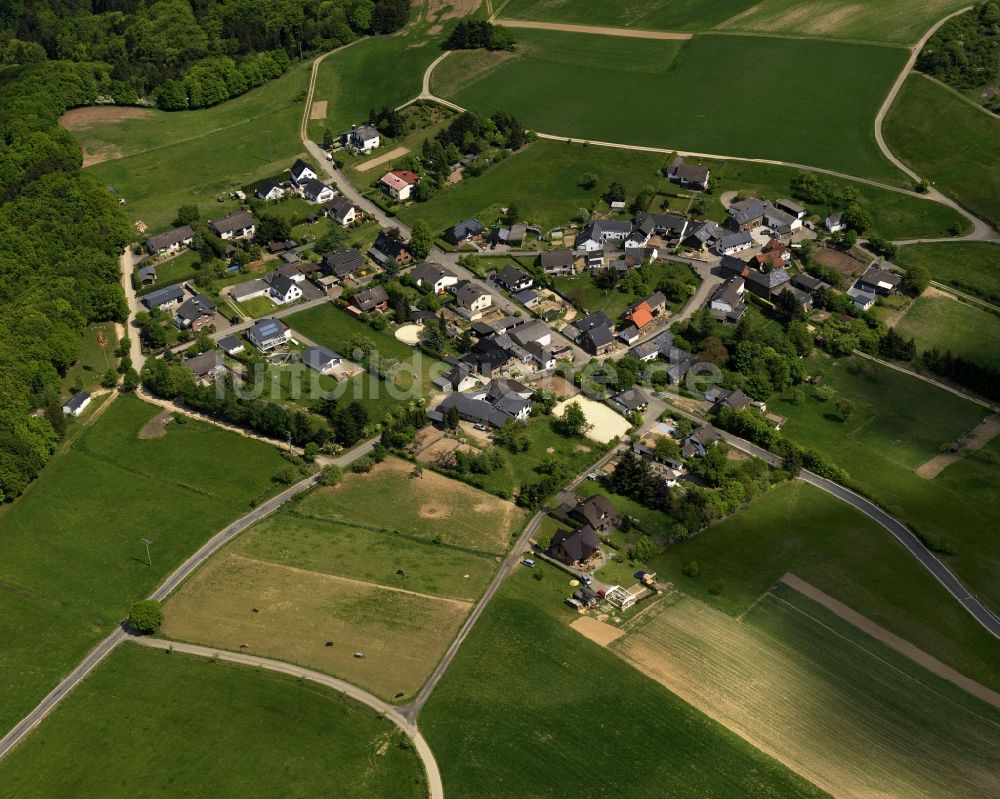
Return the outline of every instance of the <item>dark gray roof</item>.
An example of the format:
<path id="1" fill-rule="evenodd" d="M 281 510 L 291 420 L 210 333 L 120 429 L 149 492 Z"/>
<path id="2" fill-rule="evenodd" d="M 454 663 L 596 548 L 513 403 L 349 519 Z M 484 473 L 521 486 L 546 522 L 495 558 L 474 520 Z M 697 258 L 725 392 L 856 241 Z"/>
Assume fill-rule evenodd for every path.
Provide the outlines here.
<path id="1" fill-rule="evenodd" d="M 588 329 L 583 335 L 588 338 L 594 348 L 599 348 L 613 342 L 613 335 L 609 326 L 599 326 Z"/>
<path id="2" fill-rule="evenodd" d="M 458 285 L 456 296 L 460 304 L 468 306 L 477 300 L 483 295 L 490 293 L 470 281 L 466 281 Z"/>
<path id="3" fill-rule="evenodd" d="M 352 248 L 336 250 L 326 253 L 322 260 L 324 271 L 337 277 L 343 277 L 362 267 L 363 263 L 363 257 L 359 251 Z"/>
<path id="4" fill-rule="evenodd" d="M 728 280 L 712 294 L 711 302 L 722 301 L 734 308 L 742 301 L 742 296 L 740 290 L 744 283 L 744 279 L 740 276 L 734 276 Z"/>
<path id="5" fill-rule="evenodd" d="M 279 319 L 271 318 L 270 319 L 262 320 L 256 322 L 249 328 L 248 333 L 252 333 L 257 340 L 266 340 L 283 334 L 288 328 L 286 324 Z"/>
<path id="6" fill-rule="evenodd" d="M 152 309 L 171 302 L 175 302 L 183 297 L 184 294 L 182 286 L 178 284 L 166 287 L 149 293 L 142 298 L 142 302 L 147 308 Z"/>
<path id="7" fill-rule="evenodd" d="M 868 268 L 860 277 L 860 281 L 865 284 L 875 286 L 883 282 L 893 289 L 898 286 L 902 279 L 902 276 L 881 269 L 876 264 L 872 264 Z"/>
<path id="8" fill-rule="evenodd" d="M 253 227 L 255 223 L 253 218 L 247 211 L 237 211 L 231 213 L 220 219 L 210 221 L 211 227 L 219 234 L 241 230 Z"/>
<path id="9" fill-rule="evenodd" d="M 321 191 L 327 187 L 323 182 L 317 179 L 311 179 L 303 186 L 303 191 L 313 197 L 317 196 Z"/>
<path id="10" fill-rule="evenodd" d="M 552 251 L 542 252 L 539 257 L 540 266 L 544 269 L 559 268 L 569 268 L 573 266 L 574 258 L 573 253 L 569 250 L 556 250 Z"/>
<path id="11" fill-rule="evenodd" d="M 513 299 L 522 304 L 526 305 L 534 301 L 538 298 L 537 292 L 529 288 L 530 289 L 525 289 L 513 295 Z"/>
<path id="12" fill-rule="evenodd" d="M 777 287 L 790 281 L 789 275 L 785 268 L 781 267 L 766 273 L 762 273 L 755 269 L 749 269 L 746 278 L 746 280 L 765 287 L 772 290 Z"/>
<path id="13" fill-rule="evenodd" d="M 81 407 L 91 396 L 87 391 L 79 391 L 64 403 L 63 407 L 68 408 L 72 411 L 74 411 Z"/>
<path id="14" fill-rule="evenodd" d="M 384 287 L 380 285 L 363 289 L 355 294 L 351 301 L 360 309 L 365 312 L 369 311 L 375 308 L 380 304 L 388 301 L 388 296 Z"/>
<path id="15" fill-rule="evenodd" d="M 589 556 L 599 548 L 600 540 L 594 529 L 589 525 L 585 525 L 571 532 L 559 531 L 553 537 L 549 552 L 550 556 L 558 556 L 554 554 L 560 551 L 564 552 L 570 562 L 579 561 Z"/>
<path id="16" fill-rule="evenodd" d="M 193 238 L 193 230 L 190 225 L 184 225 L 155 236 L 148 238 L 146 242 L 147 248 L 155 253 L 162 249 L 166 249 L 174 245 L 189 239 Z"/>
<path id="17" fill-rule="evenodd" d="M 456 277 L 452 272 L 446 269 L 437 263 L 426 262 L 417 265 L 410 271 L 410 275 L 415 281 L 422 282 L 435 283 L 444 277 Z"/>
<path id="18" fill-rule="evenodd" d="M 352 202 L 345 197 L 341 196 L 336 196 L 326 204 L 324 208 L 325 212 L 334 217 L 341 219 L 347 215 L 354 206 Z"/>
<path id="19" fill-rule="evenodd" d="M 193 323 L 203 316 L 214 314 L 216 304 L 203 295 L 195 295 L 183 303 L 176 311 L 175 316 L 188 323 Z"/>
<path id="20" fill-rule="evenodd" d="M 750 199 L 733 203 L 728 210 L 729 215 L 740 225 L 745 224 L 764 215 L 767 205 L 764 201 L 757 199 Z"/>
<path id="21" fill-rule="evenodd" d="M 716 239 L 723 235 L 723 229 L 715 222 L 710 220 L 700 224 L 694 223 L 691 224 L 698 225 L 689 231 L 688 238 L 693 238 L 699 241 L 703 244 L 713 239 Z"/>
<path id="22" fill-rule="evenodd" d="M 303 160 L 301 159 L 297 159 L 291 170 L 292 179 L 297 182 L 302 174 L 307 169 L 315 174 L 316 174 L 316 170 Z"/>
<path id="23" fill-rule="evenodd" d="M 827 287 L 828 284 L 818 278 L 805 273 L 798 273 L 791 278 L 792 285 L 803 290 L 811 292 L 817 291 L 818 289 Z"/>
<path id="24" fill-rule="evenodd" d="M 254 279 L 233 285 L 230 289 L 230 295 L 235 301 L 240 302 L 242 298 L 251 295 L 257 294 L 267 290 L 267 284 L 262 279 Z"/>
<path id="25" fill-rule="evenodd" d="M 217 350 L 213 349 L 183 361 L 183 365 L 187 368 L 197 377 L 202 377 L 210 373 L 218 371 L 223 365 L 223 358 L 221 353 Z"/>
<path id="26" fill-rule="evenodd" d="M 751 244 L 753 240 L 749 231 L 741 231 L 727 234 L 721 237 L 718 244 L 719 250 L 724 250 L 729 248 Z"/>
<path id="27" fill-rule="evenodd" d="M 513 286 L 526 279 L 531 281 L 531 277 L 525 272 L 512 264 L 509 263 L 504 265 L 497 275 L 497 281 L 507 287 Z"/>
<path id="28" fill-rule="evenodd" d="M 275 188 L 281 188 L 278 183 L 272 180 L 263 180 L 257 185 L 256 192 L 257 196 L 263 199 L 269 192 Z"/>
<path id="29" fill-rule="evenodd" d="M 596 327 L 610 327 L 612 323 L 606 314 L 602 311 L 598 311 L 573 322 L 571 325 L 582 333 Z"/>
<path id="30" fill-rule="evenodd" d="M 648 404 L 649 401 L 645 394 L 638 388 L 633 388 L 625 391 L 621 392 L 613 397 L 613 401 L 627 411 L 632 411 L 637 410 Z"/>
<path id="31" fill-rule="evenodd" d="M 237 351 L 244 346 L 243 342 L 237 337 L 233 335 L 227 335 L 220 338 L 217 343 L 221 349 L 227 352 Z"/>
<path id="32" fill-rule="evenodd" d="M 484 231 L 483 225 L 477 220 L 473 218 L 464 220 L 450 227 L 446 232 L 446 236 L 455 240 L 461 240 L 467 237 L 479 235 Z"/>
<path id="33" fill-rule="evenodd" d="M 277 274 L 272 277 L 270 281 L 271 288 L 280 296 L 285 296 L 292 287 L 296 285 L 296 282 L 289 277 L 283 274 Z"/>
<path id="34" fill-rule="evenodd" d="M 310 346 L 303 352 L 302 359 L 307 366 L 317 371 L 321 371 L 330 361 L 338 361 L 342 360 L 341 356 L 334 352 L 322 346 Z"/>

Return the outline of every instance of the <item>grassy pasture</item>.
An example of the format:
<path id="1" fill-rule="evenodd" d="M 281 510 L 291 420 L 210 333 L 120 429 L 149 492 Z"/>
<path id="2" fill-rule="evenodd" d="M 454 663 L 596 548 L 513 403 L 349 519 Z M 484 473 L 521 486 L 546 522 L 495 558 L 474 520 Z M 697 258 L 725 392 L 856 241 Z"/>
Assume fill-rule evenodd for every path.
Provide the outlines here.
<path id="1" fill-rule="evenodd" d="M 909 245 L 901 248 L 895 262 L 901 266 L 922 265 L 926 267 L 934 279 L 995 303 L 1000 303 L 1000 245 L 987 242 L 941 242 L 925 244 Z"/>
<path id="2" fill-rule="evenodd" d="M 0 658 L 0 725 L 5 730 L 26 713 L 78 660 L 125 615 L 130 602 L 151 592 L 167 573 L 213 533 L 250 508 L 250 503 L 272 491 L 271 477 L 284 462 L 274 448 L 198 422 L 170 426 L 164 437 L 141 440 L 136 435 L 160 410 L 132 397 L 120 398 L 61 455 L 54 460 L 20 500 L 0 509 L 0 639 L 5 642 Z M 152 566 L 147 565 L 141 538 L 152 538 Z"/>
<path id="3" fill-rule="evenodd" d="M 689 31 L 708 30 L 730 18 L 735 13 L 754 5 L 754 0 L 651 0 L 644 2 L 637 0 L 621 0 L 613 5 L 597 0 L 511 0 L 502 6 L 501 18 L 647 29 Z"/>
<path id="4" fill-rule="evenodd" d="M 941 292 L 928 293 L 915 300 L 895 328 L 902 334 L 914 337 L 919 351 L 936 346 L 993 368 L 1000 368 L 1000 351 L 997 346 L 1000 341 L 1000 317 L 979 307 L 959 301 Z"/>
<path id="5" fill-rule="evenodd" d="M 108 368 L 117 367 L 118 360 L 114 354 L 117 343 L 117 329 L 114 323 L 94 323 L 87 327 L 83 334 L 82 344 L 77 362 L 68 369 L 62 384 L 68 389 L 79 378 L 85 390 L 91 390 L 99 387 L 104 374 Z"/>
<path id="6" fill-rule="evenodd" d="M 411 696 L 418 690 L 458 630 L 472 603 L 387 588 L 378 584 L 247 558 L 227 549 L 203 566 L 166 604 L 162 634 L 166 637 L 271 657 L 313 668 L 354 683 L 387 700 Z M 364 658 L 354 658 L 354 652 L 364 652 Z"/>
<path id="7" fill-rule="evenodd" d="M 656 262 L 643 269 L 650 276 L 638 293 L 625 293 L 617 288 L 606 291 L 595 285 L 592 275 L 588 270 L 573 277 L 553 277 L 553 286 L 564 296 L 568 298 L 579 308 L 586 308 L 590 313 L 601 309 L 613 320 L 617 319 L 635 302 L 651 294 L 665 280 L 681 282 L 696 288 L 700 281 L 688 266 L 674 262 Z"/>
<path id="8" fill-rule="evenodd" d="M 823 41 L 737 36 L 700 36 L 688 41 L 642 40 L 584 34 L 534 30 L 518 30 L 518 56 L 467 80 L 433 80 L 434 92 L 465 107 L 489 113 L 500 109 L 513 113 L 528 126 L 547 133 L 615 142 L 784 160 L 839 170 L 849 174 L 902 183 L 904 177 L 878 152 L 873 133 L 873 118 L 907 55 L 903 49 Z M 729 87 L 733 75 L 741 75 L 752 71 L 755 80 L 745 89 L 726 92 L 724 105 L 716 110 L 705 99 L 710 87 Z M 591 105 L 578 101 L 581 96 L 614 96 L 622 113 L 595 113 Z M 770 107 L 778 103 L 794 124 L 777 124 Z M 462 68 L 463 53 L 449 57 L 451 74 Z M 830 74 L 839 76 L 831 86 Z"/>
<path id="9" fill-rule="evenodd" d="M 1000 691 L 1000 680 L 993 665 L 1000 656 L 1000 643 L 987 634 L 886 531 L 844 503 L 807 484 L 796 481 L 777 487 L 739 512 L 696 537 L 669 547 L 648 565 L 685 592 L 733 616 L 742 614 L 788 570 L 903 638 L 978 681 Z M 681 570 L 693 561 L 699 565 L 699 573 L 692 579 Z M 711 594 L 708 589 L 721 583 L 721 593 Z"/>
<path id="10" fill-rule="evenodd" d="M 566 796 L 568 790 L 583 799 L 612 796 L 652 799 L 668 796 L 705 797 L 794 797 L 823 795 L 819 790 L 567 626 L 576 615 L 561 603 L 570 591 L 565 574 L 541 563 L 534 570 L 522 569 L 508 579 L 486 609 L 422 713 L 420 724 L 440 764 L 446 793 L 468 799 L 520 796 Z"/>
<path id="11" fill-rule="evenodd" d="M 427 470 L 418 478 L 411 477 L 412 464 L 390 457 L 366 475 L 347 475 L 338 486 L 321 489 L 304 498 L 298 507 L 303 514 L 399 531 L 425 541 L 439 540 L 445 544 L 482 553 L 498 554 L 506 550 L 511 537 L 523 524 L 524 512 L 512 504 Z"/>
<path id="12" fill-rule="evenodd" d="M 677 695 L 824 790 L 838 796 L 933 796 L 945 799 L 994 794 L 1000 787 L 1000 711 L 933 675 L 785 586 L 780 586 L 737 621 L 694 600 L 683 598 L 670 607 L 662 604 L 612 646 L 623 658 Z"/>
<path id="13" fill-rule="evenodd" d="M 294 66 L 287 74 L 241 97 L 209 109 L 179 112 L 152 112 L 152 116 L 133 119 L 72 131 L 85 149 L 97 141 L 118 148 L 122 156 L 87 168 L 127 200 L 125 210 L 132 220 L 143 220 L 152 234 L 169 227 L 179 205 L 198 204 L 204 217 L 220 216 L 238 204 L 232 201 L 217 202 L 215 196 L 288 169 L 302 150 L 297 131 L 303 110 L 302 94 L 308 83 L 308 65 Z"/>
<path id="14" fill-rule="evenodd" d="M 809 390 L 805 400 L 797 406 L 785 395 L 769 402 L 769 408 L 789 418 L 783 430 L 794 441 L 818 449 L 849 470 L 850 475 L 893 513 L 920 531 L 936 534 L 955 545 L 958 554 L 943 558 L 979 597 L 994 608 L 1000 608 L 1000 587 L 994 577 L 1000 567 L 1000 549 L 995 533 L 996 508 L 1000 502 L 995 462 L 1000 446 L 997 441 L 951 466 L 931 481 L 917 477 L 914 469 L 975 426 L 986 413 L 981 407 L 898 371 L 856 358 L 837 360 L 817 355 L 807 364 L 810 371 L 824 373 L 823 384 L 854 403 L 854 411 L 846 425 L 833 413 L 833 401 L 821 402 Z"/>
<path id="15" fill-rule="evenodd" d="M 390 722 L 340 694 L 281 675 L 179 654 L 170 655 L 128 644 L 119 648 L 86 679 L 25 742 L 0 763 L 0 780 L 7 796 L 100 796 L 106 799 L 175 795 L 286 797 L 314 797 L 335 784 L 348 795 L 358 797 L 424 797 L 426 792 L 422 767 L 412 751 L 401 747 L 402 735 Z"/>
<path id="16" fill-rule="evenodd" d="M 995 226 L 1000 224 L 1000 119 L 971 105 L 945 88 L 922 76 L 913 73 L 907 80 L 886 117 L 884 128 L 885 141 L 895 154 L 919 174 L 933 182 L 937 188 Z"/>

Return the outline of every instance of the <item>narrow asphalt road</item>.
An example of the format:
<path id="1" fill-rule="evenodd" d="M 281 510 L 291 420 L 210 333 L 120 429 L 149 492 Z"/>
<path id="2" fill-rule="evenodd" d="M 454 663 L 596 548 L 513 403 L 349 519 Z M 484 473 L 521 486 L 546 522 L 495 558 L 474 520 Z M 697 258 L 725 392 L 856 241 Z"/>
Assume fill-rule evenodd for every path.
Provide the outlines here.
<path id="1" fill-rule="evenodd" d="M 291 486 L 218 532 L 168 576 L 160 586 L 150 595 L 150 599 L 163 600 L 206 560 L 226 544 L 252 525 L 275 511 L 287 502 L 318 483 L 321 476 L 313 475 Z M 117 646 L 128 637 L 120 625 L 103 640 L 23 719 L 0 740 L 0 759 L 4 756 L 26 736 L 77 685 Z M 334 463 L 343 467 L 370 452 L 378 439 L 374 438 L 366 441 L 336 459 Z"/>
<path id="2" fill-rule="evenodd" d="M 349 683 L 319 672 L 272 659 L 155 638 L 127 636 L 127 640 L 146 647 L 177 652 L 234 663 L 248 667 L 267 670 L 306 680 L 340 693 L 375 710 L 394 724 L 412 740 L 415 749 L 423 764 L 427 779 L 429 799 L 443 799 L 444 793 L 442 778 L 431 748 L 416 726 L 393 706 L 373 695 Z"/>

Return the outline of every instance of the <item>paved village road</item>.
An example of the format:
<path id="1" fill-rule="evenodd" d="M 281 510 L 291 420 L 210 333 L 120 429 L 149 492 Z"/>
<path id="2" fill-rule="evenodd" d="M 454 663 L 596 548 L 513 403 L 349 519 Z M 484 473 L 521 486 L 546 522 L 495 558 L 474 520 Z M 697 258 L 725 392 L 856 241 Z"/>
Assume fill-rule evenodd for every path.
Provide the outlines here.
<path id="1" fill-rule="evenodd" d="M 164 582 L 150 595 L 150 599 L 163 600 L 206 560 L 223 546 L 228 543 L 249 527 L 275 511 L 287 502 L 318 483 L 321 476 L 314 475 L 291 486 L 218 532 L 168 576 Z M 95 647 L 71 673 L 66 677 L 23 719 L 0 740 L 0 759 L 15 746 L 120 643 L 128 638 L 123 626 L 119 626 Z M 377 441 L 377 437 L 366 441 L 333 461 L 337 466 L 346 466 L 371 451 Z"/>
<path id="2" fill-rule="evenodd" d="M 214 649 L 202 646 L 154 638 L 127 636 L 129 640 L 146 647 L 162 650 L 169 650 L 271 671 L 306 680 L 338 692 L 373 709 L 388 719 L 410 738 L 423 764 L 428 784 L 429 799 L 444 799 L 443 784 L 439 769 L 430 746 L 412 722 L 400 713 L 398 709 L 375 696 L 349 683 L 316 671 L 287 663 L 257 656 Z"/>

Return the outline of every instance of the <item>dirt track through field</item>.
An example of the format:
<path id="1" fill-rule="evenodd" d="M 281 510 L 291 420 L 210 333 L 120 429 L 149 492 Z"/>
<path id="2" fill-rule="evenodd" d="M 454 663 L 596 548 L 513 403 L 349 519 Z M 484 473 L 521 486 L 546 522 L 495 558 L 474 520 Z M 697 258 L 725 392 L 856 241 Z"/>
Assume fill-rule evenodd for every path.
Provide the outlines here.
<path id="1" fill-rule="evenodd" d="M 394 159 L 405 155 L 410 151 L 405 147 L 398 147 L 382 155 L 359 164 L 355 167 L 358 172 L 365 172 Z"/>
<path id="2" fill-rule="evenodd" d="M 982 420 L 979 424 L 960 439 L 958 451 L 938 454 L 917 467 L 916 472 L 917 476 L 929 480 L 934 478 L 948 466 L 961 460 L 969 453 L 981 450 L 1000 433 L 1000 415 L 990 414 Z"/>
<path id="3" fill-rule="evenodd" d="M 497 19 L 495 24 L 510 28 L 518 28 L 535 29 L 632 38 L 668 40 L 688 40 L 692 38 L 692 33 L 669 32 L 638 29 L 629 29 L 601 26 L 592 26 L 510 19 Z"/>
<path id="4" fill-rule="evenodd" d="M 1000 709 L 1000 694 L 968 678 L 907 641 L 897 636 L 791 573 L 787 573 L 782 576 L 781 581 L 803 595 L 823 606 L 854 626 L 915 662 L 934 674 L 956 685 L 976 697 Z"/>

